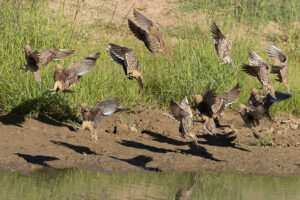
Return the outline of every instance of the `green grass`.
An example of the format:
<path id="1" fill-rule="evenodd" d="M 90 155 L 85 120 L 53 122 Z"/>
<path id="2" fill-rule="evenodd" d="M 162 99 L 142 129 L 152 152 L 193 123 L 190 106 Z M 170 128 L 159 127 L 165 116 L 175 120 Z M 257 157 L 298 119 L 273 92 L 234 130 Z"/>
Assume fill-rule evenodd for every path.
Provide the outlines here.
<path id="1" fill-rule="evenodd" d="M 45 169 L 26 175 L 20 175 L 14 172 L 6 172 L 0 171 L 0 199 L 6 200 L 23 199 L 58 199 L 62 200 L 67 199 L 162 199 L 174 199 L 177 189 L 182 188 L 186 189 L 190 187 L 193 179 L 197 182 L 193 194 L 193 199 L 202 200 L 214 199 L 231 200 L 270 199 L 274 200 L 281 199 L 296 199 L 300 195 L 299 190 L 300 178 L 257 177 L 245 175 L 238 175 L 214 173 L 201 173 L 165 172 L 161 173 L 145 171 L 141 172 L 120 174 L 116 173 L 109 174 L 86 171 L 79 169 L 66 169 L 62 170 L 52 169 Z"/>
<path id="2" fill-rule="evenodd" d="M 210 37 L 209 26 L 212 19 L 216 20 L 222 31 L 233 40 L 232 57 L 238 67 L 248 62 L 248 50 L 254 50 L 269 62 L 265 49 L 265 45 L 268 41 L 277 46 L 289 56 L 289 76 L 292 98 L 272 107 L 272 114 L 279 114 L 283 112 L 288 112 L 296 115 L 300 115 L 300 93 L 299 89 L 300 81 L 300 60 L 299 15 L 300 1 L 292 0 L 284 5 L 279 0 L 258 2 L 253 0 L 235 1 L 231 0 L 221 1 L 183 1 L 178 2 L 179 9 L 174 12 L 186 12 L 188 17 L 190 11 L 196 11 L 203 15 L 199 21 L 186 17 L 178 20 L 178 27 L 163 28 L 166 42 L 171 55 L 175 61 L 174 65 L 162 56 L 156 57 L 148 52 L 144 45 L 133 36 L 125 25 L 103 24 L 96 23 L 88 25 L 77 24 L 73 17 L 65 17 L 65 6 L 62 2 L 57 14 L 49 12 L 47 1 L 33 1 L 9 0 L 0 2 L 0 108 L 5 111 L 14 111 L 31 115 L 50 114 L 56 116 L 65 115 L 64 119 L 73 120 L 79 116 L 77 105 L 82 102 L 92 105 L 97 101 L 116 96 L 120 97 L 122 106 L 133 106 L 140 103 L 155 104 L 165 107 L 171 98 L 178 100 L 185 95 L 190 96 L 196 93 L 203 93 L 206 89 L 213 88 L 218 92 L 223 92 L 231 88 L 239 81 L 242 85 L 242 93 L 238 103 L 245 103 L 249 95 L 249 89 L 253 87 L 261 87 L 257 80 L 246 75 L 242 71 L 236 72 L 228 66 L 219 66 L 220 62 L 217 58 L 213 43 Z M 24 66 L 25 62 L 24 52 L 22 46 L 26 44 L 30 44 L 34 49 L 39 50 L 53 47 L 75 49 L 77 53 L 61 61 L 55 61 L 66 67 L 73 62 L 77 61 L 97 51 L 102 52 L 97 64 L 88 74 L 84 76 L 73 89 L 75 92 L 71 94 L 60 93 L 53 97 L 47 89 L 54 86 L 53 75 L 54 71 L 53 62 L 41 70 L 42 87 L 36 83 L 31 73 L 20 70 L 20 66 Z M 140 94 L 137 82 L 127 80 L 121 66 L 114 64 L 106 54 L 105 46 L 109 43 L 115 43 L 131 48 L 136 52 L 143 73 L 145 88 Z M 264 35 L 265 28 L 271 21 L 275 21 L 281 34 L 277 34 L 270 30 Z M 276 90 L 285 91 L 284 87 L 276 81 L 275 86 Z M 179 42 L 171 43 L 171 38 L 175 38 Z M 76 7 L 69 13 L 76 13 Z"/>
<path id="3" fill-rule="evenodd" d="M 260 136 L 258 140 L 257 138 L 257 145 L 266 147 L 268 146 L 272 146 L 273 142 L 272 136 L 271 136 L 270 132 L 263 132 Z"/>

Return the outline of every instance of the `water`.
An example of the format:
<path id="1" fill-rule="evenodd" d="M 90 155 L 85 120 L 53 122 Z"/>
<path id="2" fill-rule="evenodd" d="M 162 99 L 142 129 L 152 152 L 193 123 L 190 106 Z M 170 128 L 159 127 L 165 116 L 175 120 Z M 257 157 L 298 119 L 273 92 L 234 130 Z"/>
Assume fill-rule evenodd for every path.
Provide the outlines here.
<path id="1" fill-rule="evenodd" d="M 178 189 L 187 189 L 195 182 L 195 187 L 192 194 L 192 199 L 202 200 L 206 199 L 229 200 L 261 200 L 285 200 L 300 200 L 300 177 L 290 178 L 264 177 L 257 177 L 245 175 L 237 175 L 214 173 L 176 173 L 168 172 L 164 173 L 152 172 L 140 172 L 120 174 L 116 173 L 111 174 L 107 173 L 99 173 L 77 169 L 65 169 L 61 170 L 55 169 L 44 169 L 27 175 L 23 175 L 13 172 L 6 172 L 0 171 L 0 199 L 6 200 L 15 199 L 40 199 L 44 200 L 49 199 L 57 199 L 61 200 L 68 199 L 131 199 L 135 200 L 142 199 L 175 199 L 175 195 Z"/>

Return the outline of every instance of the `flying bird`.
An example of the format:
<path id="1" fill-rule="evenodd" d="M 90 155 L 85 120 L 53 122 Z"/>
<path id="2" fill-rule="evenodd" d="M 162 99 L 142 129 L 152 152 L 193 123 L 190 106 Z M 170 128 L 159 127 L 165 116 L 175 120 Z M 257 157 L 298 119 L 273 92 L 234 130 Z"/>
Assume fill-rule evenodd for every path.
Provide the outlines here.
<path id="1" fill-rule="evenodd" d="M 112 60 L 119 64 L 123 66 L 124 72 L 128 79 L 132 80 L 133 78 L 137 80 L 141 90 L 144 86 L 143 83 L 143 79 L 141 69 L 140 71 L 139 66 L 137 58 L 135 54 L 132 50 L 125 47 L 114 44 L 109 44 L 107 47 L 108 53 Z"/>
<path id="2" fill-rule="evenodd" d="M 96 53 L 91 55 L 85 58 L 80 61 L 73 63 L 66 68 L 64 70 L 61 65 L 58 64 L 54 65 L 56 69 L 54 75 L 54 82 L 55 80 L 54 88 L 49 90 L 53 90 L 54 92 L 55 93 L 59 91 L 66 92 L 73 92 L 73 91 L 69 89 L 69 88 L 77 83 L 81 77 L 82 76 L 89 72 L 92 67 L 95 66 L 96 62 L 99 57 L 100 53 L 98 52 Z"/>
<path id="3" fill-rule="evenodd" d="M 278 79 L 274 79 L 277 81 L 283 83 L 283 84 L 286 88 L 289 94 L 290 92 L 287 74 L 288 72 L 288 57 L 283 53 L 276 47 L 270 44 L 267 44 L 267 53 L 268 53 L 271 60 L 273 61 L 271 73 L 277 75 Z"/>
<path id="4" fill-rule="evenodd" d="M 170 111 L 174 118 L 180 122 L 179 132 L 181 133 L 182 137 L 189 136 L 194 142 L 197 147 L 198 147 L 198 144 L 196 136 L 193 130 L 193 119 L 192 121 L 193 116 L 192 111 L 189 105 L 187 97 L 184 97 L 179 105 L 175 101 L 171 100 L 170 103 Z"/>
<path id="5" fill-rule="evenodd" d="M 275 103 L 278 103 L 287 99 L 291 97 L 293 95 L 276 91 L 275 90 L 275 94 L 276 98 L 274 98 L 268 93 L 259 93 L 257 89 L 253 88 L 251 90 L 251 94 L 248 100 L 246 105 L 240 104 L 240 108 L 239 112 L 242 118 L 247 126 L 253 128 L 259 125 L 262 120 L 266 117 L 271 121 L 274 122 L 269 112 L 270 107 Z"/>
<path id="6" fill-rule="evenodd" d="M 136 23 L 132 20 L 128 19 L 128 24 L 130 29 L 136 38 L 144 42 L 145 46 L 147 47 L 150 52 L 156 55 L 160 53 L 162 53 L 170 62 L 174 62 L 173 61 L 170 55 L 167 50 L 164 42 L 162 33 L 158 24 L 156 24 L 150 19 L 141 13 L 136 9 L 135 8 L 133 12 Z"/>
<path id="7" fill-rule="evenodd" d="M 249 75 L 255 77 L 257 77 L 260 82 L 265 90 L 269 90 L 269 93 L 273 96 L 271 97 L 276 98 L 275 93 L 274 87 L 272 82 L 270 78 L 270 66 L 259 56 L 253 51 L 250 51 L 249 53 L 249 57 L 250 65 L 246 64 L 243 65 L 243 71 L 247 73 Z"/>
<path id="8" fill-rule="evenodd" d="M 211 26 L 211 31 L 212 35 L 211 35 L 214 42 L 217 55 L 220 60 L 223 60 L 223 64 L 222 62 L 221 65 L 225 64 L 229 64 L 230 65 L 235 69 L 237 69 L 237 68 L 232 59 L 231 56 L 232 41 L 227 38 L 226 37 L 221 31 L 218 27 L 214 21 Z"/>
<path id="9" fill-rule="evenodd" d="M 114 98 L 110 98 L 97 104 L 92 108 L 90 108 L 86 103 L 82 103 L 78 105 L 81 107 L 81 112 L 83 120 L 82 126 L 82 130 L 88 129 L 90 130 L 92 139 L 97 143 L 98 142 L 98 138 L 96 133 L 95 130 L 99 125 L 102 120 L 107 116 L 111 115 L 114 113 L 121 111 L 128 110 L 127 108 L 121 108 L 120 109 L 118 100 Z"/>
<path id="10" fill-rule="evenodd" d="M 215 121 L 221 114 L 224 109 L 224 108 L 237 101 L 238 98 L 240 94 L 239 88 L 241 87 L 238 83 L 236 86 L 229 90 L 221 94 L 217 95 L 214 90 L 211 89 L 205 92 L 203 96 L 202 96 L 198 94 L 193 96 L 196 102 L 197 107 L 202 116 L 205 121 L 204 127 L 207 131 L 209 133 L 212 135 L 216 135 L 216 128 Z"/>
<path id="11" fill-rule="evenodd" d="M 56 49 L 52 48 L 39 51 L 36 51 L 32 49 L 29 45 L 24 45 L 26 46 L 23 46 L 25 53 L 25 57 L 27 62 L 26 67 L 26 71 L 30 71 L 34 76 L 36 81 L 40 84 L 41 84 L 40 74 L 39 71 L 41 67 L 46 65 L 53 60 L 63 59 L 68 56 L 74 53 L 75 52 L 74 50 L 62 49 Z"/>

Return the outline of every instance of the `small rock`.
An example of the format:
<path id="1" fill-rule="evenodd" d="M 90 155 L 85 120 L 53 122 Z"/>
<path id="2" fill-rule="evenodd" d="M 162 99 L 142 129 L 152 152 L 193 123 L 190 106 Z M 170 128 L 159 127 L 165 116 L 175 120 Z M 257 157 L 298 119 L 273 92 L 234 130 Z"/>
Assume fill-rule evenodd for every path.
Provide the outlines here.
<path id="1" fill-rule="evenodd" d="M 299 127 L 299 125 L 295 123 L 290 123 L 290 128 L 293 130 L 297 130 Z"/>
<path id="2" fill-rule="evenodd" d="M 131 132 L 137 132 L 139 131 L 135 128 L 137 127 L 131 126 L 130 129 Z"/>

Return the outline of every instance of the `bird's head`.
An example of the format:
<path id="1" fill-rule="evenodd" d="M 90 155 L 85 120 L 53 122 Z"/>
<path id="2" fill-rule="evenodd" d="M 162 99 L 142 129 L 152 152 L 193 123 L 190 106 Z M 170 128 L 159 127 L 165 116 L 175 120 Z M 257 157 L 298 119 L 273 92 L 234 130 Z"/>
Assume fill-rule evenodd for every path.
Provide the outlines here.
<path id="1" fill-rule="evenodd" d="M 89 108 L 87 103 L 81 103 L 77 105 L 83 110 L 81 111 L 87 111 Z"/>
<path id="2" fill-rule="evenodd" d="M 241 112 L 246 109 L 246 106 L 242 104 L 239 104 L 239 112 Z"/>
<path id="3" fill-rule="evenodd" d="M 197 104 L 201 102 L 202 102 L 203 98 L 201 95 L 197 94 L 192 96 L 195 100 Z"/>
<path id="4" fill-rule="evenodd" d="M 26 51 L 27 52 L 28 52 L 32 51 L 31 47 L 29 45 L 25 45 L 21 47 Z"/>
<path id="5" fill-rule="evenodd" d="M 255 88 L 251 88 L 250 91 L 252 94 L 258 93 L 258 90 Z"/>
<path id="6" fill-rule="evenodd" d="M 52 66 L 54 66 L 56 70 L 62 70 L 62 66 L 59 64 L 55 64 Z"/>

